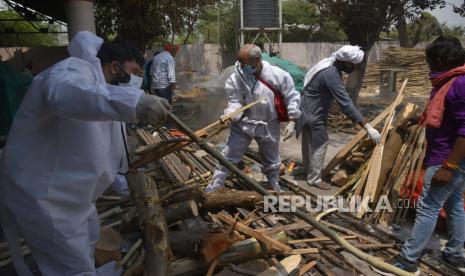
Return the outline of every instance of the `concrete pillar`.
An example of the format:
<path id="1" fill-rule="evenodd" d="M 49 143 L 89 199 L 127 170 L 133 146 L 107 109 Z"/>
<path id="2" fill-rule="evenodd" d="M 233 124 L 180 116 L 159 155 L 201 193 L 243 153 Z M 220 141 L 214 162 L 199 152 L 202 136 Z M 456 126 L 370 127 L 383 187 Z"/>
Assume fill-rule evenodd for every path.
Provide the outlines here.
<path id="1" fill-rule="evenodd" d="M 93 0 L 65 0 L 65 8 L 67 23 L 69 41 L 77 32 L 86 30 L 95 33 L 94 7 Z"/>

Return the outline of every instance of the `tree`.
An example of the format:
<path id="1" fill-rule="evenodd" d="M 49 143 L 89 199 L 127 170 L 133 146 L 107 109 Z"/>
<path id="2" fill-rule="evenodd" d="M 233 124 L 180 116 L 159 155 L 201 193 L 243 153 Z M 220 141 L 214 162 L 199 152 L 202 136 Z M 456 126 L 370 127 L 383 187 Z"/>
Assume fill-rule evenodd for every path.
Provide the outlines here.
<path id="1" fill-rule="evenodd" d="M 429 26 L 424 23 L 433 23 L 433 25 L 429 25 L 434 28 L 434 22 L 431 22 L 431 16 L 423 16 L 423 10 L 428 9 L 444 8 L 447 3 L 443 0 L 397 0 L 395 4 L 394 13 L 394 19 L 398 33 L 398 37 L 399 41 L 401 47 L 413 47 L 412 44 L 413 44 L 409 39 L 408 21 L 413 22 L 418 22 L 417 26 L 421 27 L 423 22 L 423 26 Z M 422 32 L 419 29 L 418 32 Z"/>
<path id="2" fill-rule="evenodd" d="M 427 12 L 423 12 L 420 17 L 407 26 L 407 37 L 405 42 L 404 40 L 402 47 L 415 47 L 415 45 L 422 41 L 430 41 L 433 37 L 438 36 L 443 34 L 443 30 L 441 25 L 435 16 Z"/>
<path id="3" fill-rule="evenodd" d="M 458 6 L 453 5 L 453 8 L 454 12 L 462 16 L 463 17 L 465 17 L 465 0 L 464 1 L 464 3 L 462 5 Z"/>
<path id="4" fill-rule="evenodd" d="M 192 30 L 194 26 L 201 9 L 205 6 L 214 2 L 214 0 L 179 0 L 175 1 L 169 0 L 95 0 L 96 25 L 98 34 L 107 38 L 118 35 L 135 42 L 138 47 L 143 50 L 151 47 L 154 41 L 174 41 L 175 35 L 181 32 L 187 26 Z"/>
<path id="5" fill-rule="evenodd" d="M 445 36 L 446 35 L 454 36 L 463 41 L 465 40 L 465 27 L 461 26 L 449 26 L 445 23 L 442 23 L 442 32 Z"/>
<path id="6" fill-rule="evenodd" d="M 347 37 L 343 30 L 340 27 L 338 23 L 330 17 L 322 16 L 320 15 L 319 25 L 316 31 L 312 36 L 310 41 L 319 42 L 340 42 L 347 41 Z"/>
<path id="7" fill-rule="evenodd" d="M 314 33 L 318 26 L 318 15 L 317 10 L 314 4 L 308 2 L 303 0 L 292 0 L 283 2 L 282 7 L 282 16 L 283 22 L 285 26 L 285 30 L 283 36 L 283 41 L 302 42 L 310 41 L 313 33 Z"/>
<path id="8" fill-rule="evenodd" d="M 392 1 L 380 0 L 358 0 L 354 1 L 338 0 L 319 0 L 319 5 L 321 12 L 331 17 L 339 23 L 339 25 L 345 33 L 350 44 L 359 46 L 365 51 L 365 55 L 363 61 L 357 65 L 355 70 L 349 77 L 346 88 L 352 99 L 356 102 L 365 72 L 368 58 L 368 52 L 374 44 L 379 38 L 381 31 L 386 30 L 392 21 L 393 6 Z"/>
<path id="9" fill-rule="evenodd" d="M 40 33 L 37 28 L 46 30 L 55 31 L 59 28 L 45 20 L 42 22 L 38 21 L 33 23 L 26 21 L 3 21 L 0 25 L 0 34 L 1 32 L 0 46 L 4 47 L 13 46 L 53 46 L 58 44 L 58 40 L 56 34 Z M 0 19 L 17 20 L 25 19 L 14 10 L 6 10 L 4 11 L 0 11 Z M 19 34 L 21 33 L 27 33 L 25 34 Z"/>
<path id="10" fill-rule="evenodd" d="M 440 7 L 445 5 L 445 1 L 441 0 L 316 0 L 321 11 L 331 15 L 333 19 L 337 21 L 346 34 L 349 42 L 353 45 L 359 45 L 366 53 L 362 62 L 356 66 L 355 70 L 349 77 L 347 84 L 347 90 L 352 98 L 356 103 L 366 68 L 368 57 L 368 52 L 377 40 L 378 41 L 381 33 L 388 30 L 393 24 L 398 24 L 402 20 L 402 16 L 406 18 L 419 12 L 423 9 Z"/>
<path id="11" fill-rule="evenodd" d="M 201 36 L 205 43 L 219 43 L 224 51 L 231 54 L 236 51 L 238 31 L 240 27 L 240 17 L 238 1 L 234 0 L 219 1 L 216 6 L 206 6 L 199 17 L 197 36 Z M 220 20 L 217 20 L 219 16 Z"/>

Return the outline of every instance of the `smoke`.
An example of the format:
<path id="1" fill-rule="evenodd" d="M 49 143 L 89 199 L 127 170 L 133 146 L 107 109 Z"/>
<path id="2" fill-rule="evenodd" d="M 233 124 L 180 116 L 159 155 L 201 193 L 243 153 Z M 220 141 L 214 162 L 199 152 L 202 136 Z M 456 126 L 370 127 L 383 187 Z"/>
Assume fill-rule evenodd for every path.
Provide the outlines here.
<path id="1" fill-rule="evenodd" d="M 227 97 L 224 90 L 225 82 L 233 72 L 235 66 L 231 66 L 226 68 L 219 74 L 206 81 L 199 80 L 191 75 L 189 77 L 183 76 L 180 82 L 184 91 L 190 91 L 196 87 L 197 87 L 206 92 L 200 97 L 187 99 L 180 97 L 176 103 L 174 111 L 186 124 L 195 130 L 204 127 L 218 119 L 222 115 L 227 105 Z"/>

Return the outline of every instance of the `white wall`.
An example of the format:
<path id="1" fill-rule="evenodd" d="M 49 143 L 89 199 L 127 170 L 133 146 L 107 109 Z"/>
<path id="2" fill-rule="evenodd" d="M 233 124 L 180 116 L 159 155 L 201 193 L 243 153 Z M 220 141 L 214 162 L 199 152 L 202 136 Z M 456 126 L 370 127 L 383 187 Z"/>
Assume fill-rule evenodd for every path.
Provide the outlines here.
<path id="1" fill-rule="evenodd" d="M 185 45 L 181 45 L 181 49 L 176 58 L 177 71 L 194 71 L 205 74 L 216 74 L 225 68 L 233 64 L 234 59 L 229 56 L 227 58 L 222 54 L 219 46 L 215 44 L 189 44 Z M 345 44 L 343 43 L 312 42 L 312 43 L 282 43 L 281 57 L 307 69 L 315 64 L 322 59 L 329 56 L 333 52 Z M 393 46 L 397 46 L 400 44 L 396 41 L 384 41 L 374 45 L 369 54 L 369 62 L 381 60 L 384 49 Z M 416 48 L 425 48 L 426 43 L 419 43 Z M 267 44 L 264 49 L 268 49 Z"/>

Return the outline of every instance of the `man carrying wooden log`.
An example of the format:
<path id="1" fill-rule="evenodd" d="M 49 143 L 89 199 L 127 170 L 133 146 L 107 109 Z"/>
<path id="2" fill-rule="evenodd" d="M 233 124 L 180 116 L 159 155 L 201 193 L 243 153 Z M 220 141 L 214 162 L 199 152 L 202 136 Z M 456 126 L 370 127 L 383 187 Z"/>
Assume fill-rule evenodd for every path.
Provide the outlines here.
<path id="1" fill-rule="evenodd" d="M 52 276 L 73 275 L 98 275 L 102 268 L 95 270 L 93 257 L 95 245 L 99 235 L 99 220 L 94 203 L 115 179 L 118 173 L 127 173 L 128 165 L 124 123 L 142 121 L 160 125 L 165 121 L 168 115 L 169 104 L 166 100 L 152 95 L 145 95 L 141 89 L 142 78 L 137 77 L 144 62 L 142 54 L 131 42 L 119 39 L 107 43 L 92 33 L 85 31 L 76 34 L 68 46 L 70 57 L 61 61 L 35 77 L 16 115 L 4 150 L 0 160 L 0 221 L 13 256 L 13 262 L 20 275 L 32 275 L 23 262 L 17 237 L 19 231 L 29 247 L 42 275 Z"/>
<path id="2" fill-rule="evenodd" d="M 289 122 L 285 130 L 284 136 L 289 137 L 293 135 L 296 121 L 301 115 L 299 108 L 300 102 L 300 94 L 295 90 L 293 80 L 289 74 L 281 69 L 261 60 L 262 53 L 259 47 L 248 43 L 239 52 L 235 71 L 226 82 L 225 89 L 229 99 L 225 114 L 228 114 L 242 107 L 263 97 L 263 101 L 244 112 L 234 117 L 232 121 L 230 135 L 224 152 L 225 158 L 236 165 L 241 159 L 254 138 L 258 145 L 263 168 L 262 172 L 266 175 L 268 181 L 275 191 L 280 191 L 279 182 L 279 170 L 281 163 L 279 150 L 280 136 L 280 117 L 278 113 L 278 108 L 275 103 L 275 98 L 281 97 L 282 105 L 287 111 Z M 212 183 L 204 190 L 208 192 L 222 188 L 229 173 L 224 167 L 220 166 L 214 173 Z"/>
<path id="3" fill-rule="evenodd" d="M 400 255 L 391 261 L 391 264 L 411 273 L 419 274 L 418 265 L 422 252 L 434 231 L 440 209 L 443 207 L 446 211 L 449 239 L 442 253 L 442 260 L 455 267 L 465 268 L 464 248 L 465 236 L 465 218 L 463 192 L 465 188 L 465 52 L 459 40 L 455 37 L 441 36 L 426 48 L 426 59 L 431 71 L 430 76 L 433 87 L 429 102 L 421 118 L 413 120 L 426 128 L 427 149 L 424 164 L 427 168 L 424 176 L 423 189 L 418 208 L 415 223 L 410 238 L 404 243 Z M 384 275 L 393 275 L 378 269 L 373 269 Z"/>
<path id="4" fill-rule="evenodd" d="M 324 59 L 312 67 L 307 73 L 305 79 L 304 90 L 301 97 L 301 107 L 302 115 L 297 122 L 297 136 L 302 135 L 302 151 L 303 169 L 295 173 L 305 174 L 307 178 L 307 184 L 323 189 L 328 189 L 331 187 L 321 179 L 321 173 L 323 166 L 329 139 L 326 126 L 329 112 L 334 98 L 345 114 L 354 122 L 365 128 L 372 139 L 378 144 L 381 138 L 379 132 L 367 123 L 353 103 L 345 89 L 341 76 L 343 72 L 350 73 L 355 69 L 355 65 L 361 62 L 364 56 L 364 52 L 357 46 L 345 45 L 329 57 Z"/>

